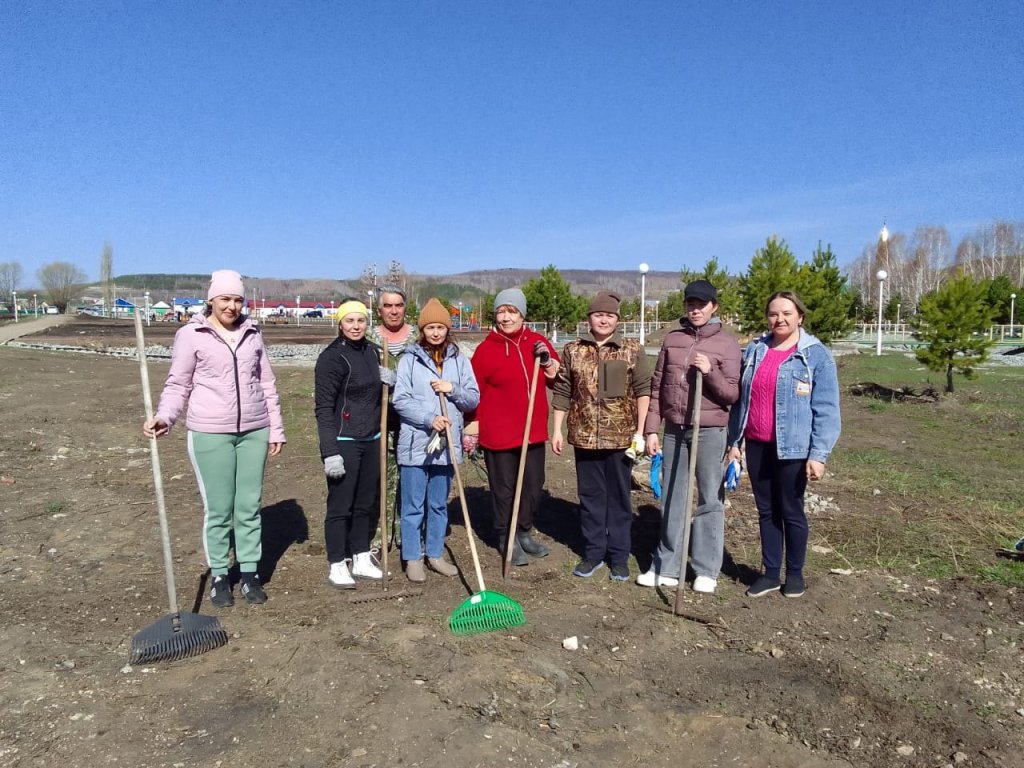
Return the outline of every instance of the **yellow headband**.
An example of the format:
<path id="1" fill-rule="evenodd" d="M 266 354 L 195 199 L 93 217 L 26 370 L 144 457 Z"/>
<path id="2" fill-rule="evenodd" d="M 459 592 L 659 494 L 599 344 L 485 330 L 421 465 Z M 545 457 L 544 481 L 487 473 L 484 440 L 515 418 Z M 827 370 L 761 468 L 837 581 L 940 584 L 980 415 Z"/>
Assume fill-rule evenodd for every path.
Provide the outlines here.
<path id="1" fill-rule="evenodd" d="M 347 314 L 356 313 L 364 315 L 369 320 L 369 311 L 365 304 L 360 301 L 354 299 L 342 303 L 338 308 L 335 317 L 340 322 Z"/>

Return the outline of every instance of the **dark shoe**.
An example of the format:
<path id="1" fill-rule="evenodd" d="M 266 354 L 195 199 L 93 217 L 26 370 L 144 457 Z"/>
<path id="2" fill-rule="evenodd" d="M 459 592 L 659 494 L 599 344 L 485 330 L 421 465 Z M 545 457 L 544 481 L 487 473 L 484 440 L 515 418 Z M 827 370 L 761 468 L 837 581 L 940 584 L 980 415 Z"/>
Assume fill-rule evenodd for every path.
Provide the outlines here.
<path id="1" fill-rule="evenodd" d="M 800 576 L 787 574 L 786 581 L 781 591 L 783 596 L 789 598 L 797 598 L 802 596 L 805 592 L 805 584 L 804 579 Z"/>
<path id="2" fill-rule="evenodd" d="M 260 582 L 258 574 L 254 573 L 242 573 L 240 592 L 244 597 L 247 603 L 256 605 L 265 603 L 267 600 L 267 595 Z"/>
<path id="3" fill-rule="evenodd" d="M 781 586 L 779 579 L 766 576 L 761 576 L 747 590 L 747 596 L 754 598 L 760 597 L 780 590 Z"/>
<path id="4" fill-rule="evenodd" d="M 525 552 L 521 546 L 518 537 L 516 537 L 513 544 L 513 549 L 511 559 L 512 566 L 524 566 L 529 564 L 529 560 Z M 503 562 L 506 554 L 507 539 L 506 535 L 499 536 L 499 552 Z"/>
<path id="5" fill-rule="evenodd" d="M 210 601 L 214 606 L 219 608 L 230 607 L 234 605 L 234 600 L 229 577 L 225 574 L 214 577 L 211 585 L 210 594 Z"/>
<path id="6" fill-rule="evenodd" d="M 612 565 L 610 568 L 609 578 L 614 581 L 630 581 L 630 574 L 628 565 Z"/>
<path id="7" fill-rule="evenodd" d="M 594 573 L 604 566 L 604 562 L 582 559 L 573 570 L 573 575 L 584 578 L 588 578 L 594 575 Z"/>
<path id="8" fill-rule="evenodd" d="M 545 557 L 550 554 L 550 550 L 547 546 L 533 538 L 531 531 L 517 533 L 517 540 L 522 549 L 529 555 L 539 558 Z"/>

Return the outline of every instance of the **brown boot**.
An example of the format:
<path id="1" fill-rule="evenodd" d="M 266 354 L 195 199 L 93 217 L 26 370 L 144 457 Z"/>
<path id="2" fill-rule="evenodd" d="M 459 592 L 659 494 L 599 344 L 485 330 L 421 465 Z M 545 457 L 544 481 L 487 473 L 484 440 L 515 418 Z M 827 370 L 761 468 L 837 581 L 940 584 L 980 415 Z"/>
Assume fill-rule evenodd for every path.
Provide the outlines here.
<path id="1" fill-rule="evenodd" d="M 443 576 L 452 577 L 457 576 L 459 572 L 458 568 L 454 565 L 441 558 L 427 558 L 427 566 L 432 570 Z"/>
<path id="2" fill-rule="evenodd" d="M 422 583 L 426 581 L 426 575 L 423 562 L 420 558 L 416 560 L 406 561 L 406 575 L 409 580 L 414 583 Z"/>

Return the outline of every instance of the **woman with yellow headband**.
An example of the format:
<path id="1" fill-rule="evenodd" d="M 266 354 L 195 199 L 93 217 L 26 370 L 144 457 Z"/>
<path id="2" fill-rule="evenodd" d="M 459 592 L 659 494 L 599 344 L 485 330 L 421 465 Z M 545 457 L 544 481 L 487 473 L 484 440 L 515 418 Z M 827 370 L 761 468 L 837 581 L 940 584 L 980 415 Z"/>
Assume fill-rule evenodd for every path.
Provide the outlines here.
<path id="1" fill-rule="evenodd" d="M 339 326 L 339 335 L 319 356 L 315 369 L 315 409 L 321 453 L 328 490 L 325 524 L 325 543 L 329 564 L 328 584 L 339 589 L 355 589 L 357 578 L 379 580 L 384 576 L 371 557 L 370 548 L 372 514 L 378 503 L 380 463 L 379 452 L 382 383 L 394 384 L 394 373 L 380 365 L 380 347 L 366 339 L 369 311 L 360 300 L 347 299 L 339 307 L 336 315 Z"/>

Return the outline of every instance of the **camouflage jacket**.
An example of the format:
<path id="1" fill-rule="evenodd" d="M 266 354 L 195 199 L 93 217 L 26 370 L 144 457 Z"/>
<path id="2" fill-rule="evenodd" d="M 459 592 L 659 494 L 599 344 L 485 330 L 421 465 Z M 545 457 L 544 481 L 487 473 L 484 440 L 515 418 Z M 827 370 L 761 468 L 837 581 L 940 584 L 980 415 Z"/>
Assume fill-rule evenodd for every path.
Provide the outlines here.
<path id="1" fill-rule="evenodd" d="M 617 333 L 600 345 L 589 335 L 566 345 L 562 352 L 562 368 L 554 386 L 554 410 L 568 411 L 568 443 L 579 448 L 595 450 L 627 449 L 637 429 L 638 408 L 637 398 L 651 395 L 651 368 L 638 341 L 633 339 L 625 340 Z"/>

